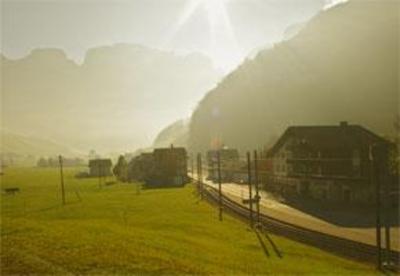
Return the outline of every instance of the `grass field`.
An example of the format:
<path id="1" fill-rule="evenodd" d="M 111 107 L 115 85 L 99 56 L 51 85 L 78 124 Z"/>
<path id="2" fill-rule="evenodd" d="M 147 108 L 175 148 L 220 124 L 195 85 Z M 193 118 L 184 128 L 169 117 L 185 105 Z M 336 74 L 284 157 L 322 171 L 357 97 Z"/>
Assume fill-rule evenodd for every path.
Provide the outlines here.
<path id="1" fill-rule="evenodd" d="M 216 210 L 205 202 L 200 202 L 192 185 L 181 188 L 138 190 L 138 184 L 117 184 L 99 188 L 98 179 L 74 179 L 75 169 L 65 170 L 65 177 L 67 205 L 62 207 L 59 185 L 59 173 L 57 169 L 9 168 L 1 178 L 1 187 L 19 187 L 22 191 L 16 195 L 1 195 L 1 275 L 34 273 L 59 274 L 224 274 L 296 274 L 365 275 L 377 273 L 372 266 L 343 259 L 314 248 L 303 245 L 274 235 L 269 235 L 283 257 L 279 257 L 269 240 L 264 236 L 259 237 L 245 223 L 225 215 L 223 222 L 218 222 Z"/>

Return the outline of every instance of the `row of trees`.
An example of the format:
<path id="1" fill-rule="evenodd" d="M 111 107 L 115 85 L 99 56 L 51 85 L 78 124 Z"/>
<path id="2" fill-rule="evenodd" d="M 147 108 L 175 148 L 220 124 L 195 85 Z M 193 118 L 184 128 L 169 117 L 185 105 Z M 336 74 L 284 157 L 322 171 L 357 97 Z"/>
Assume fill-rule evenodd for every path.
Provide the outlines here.
<path id="1" fill-rule="evenodd" d="M 37 167 L 58 167 L 59 165 L 59 159 L 57 158 L 47 158 L 41 157 L 37 162 Z M 63 158 L 63 166 L 69 167 L 78 166 L 82 166 L 86 164 L 84 160 L 80 158 Z"/>

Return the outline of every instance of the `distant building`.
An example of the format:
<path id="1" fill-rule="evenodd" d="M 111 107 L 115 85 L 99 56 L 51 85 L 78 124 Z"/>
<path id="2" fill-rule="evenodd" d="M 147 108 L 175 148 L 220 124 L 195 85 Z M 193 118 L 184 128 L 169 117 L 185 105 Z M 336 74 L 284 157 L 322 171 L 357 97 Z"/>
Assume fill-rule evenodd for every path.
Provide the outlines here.
<path id="1" fill-rule="evenodd" d="M 240 184 L 248 183 L 249 179 L 248 174 L 248 165 L 246 160 L 239 160 L 230 165 L 232 166 L 230 166 L 227 170 L 229 171 L 230 169 L 232 172 L 232 179 L 228 179 L 230 183 L 231 182 L 232 182 Z"/>
<path id="2" fill-rule="evenodd" d="M 110 176 L 112 175 L 111 171 L 112 163 L 111 159 L 94 159 L 89 161 L 89 173 L 91 177 L 106 176 Z"/>
<path id="3" fill-rule="evenodd" d="M 189 178 L 187 174 L 187 153 L 185 148 L 181 147 L 174 148 L 176 147 L 171 146 L 170 148 L 159 148 L 155 149 L 153 153 L 154 163 L 154 170 L 152 176 L 147 180 L 148 184 L 159 185 L 182 185 L 188 182 Z"/>
<path id="4" fill-rule="evenodd" d="M 207 153 L 208 178 L 209 179 L 214 181 L 218 181 L 218 152 L 219 150 L 220 155 L 220 164 L 221 182 L 233 182 L 236 178 L 240 178 L 238 170 L 243 167 L 243 162 L 240 162 L 239 153 L 237 149 L 224 148 L 217 150 L 209 150 Z"/>
<path id="5" fill-rule="evenodd" d="M 128 165 L 128 177 L 129 181 L 144 181 L 149 178 L 152 173 L 153 173 L 154 167 L 154 161 L 153 154 L 152 152 L 150 153 L 142 153 L 136 157 L 132 158 Z"/>
<path id="6" fill-rule="evenodd" d="M 151 153 L 144 153 L 132 159 L 129 165 L 129 176 L 130 180 L 143 181 L 150 186 L 180 186 L 190 181 L 187 172 L 187 153 L 185 148 L 172 146 L 169 148 L 157 148 Z"/>
<path id="7" fill-rule="evenodd" d="M 265 186 L 269 183 L 270 183 L 270 179 L 273 171 L 273 162 L 272 158 L 269 158 L 268 153 L 268 151 L 264 150 L 262 151 L 261 151 L 258 157 L 257 163 L 258 171 L 258 178 L 259 184 Z"/>
<path id="8" fill-rule="evenodd" d="M 359 125 L 350 125 L 345 121 L 339 125 L 327 126 L 297 126 L 289 127 L 269 152 L 268 156 L 272 163 L 268 166 L 272 166 L 269 188 L 286 195 L 306 197 L 324 200 L 341 202 L 372 203 L 375 198 L 375 186 L 372 174 L 371 148 L 375 145 L 389 145 L 389 142 Z"/>

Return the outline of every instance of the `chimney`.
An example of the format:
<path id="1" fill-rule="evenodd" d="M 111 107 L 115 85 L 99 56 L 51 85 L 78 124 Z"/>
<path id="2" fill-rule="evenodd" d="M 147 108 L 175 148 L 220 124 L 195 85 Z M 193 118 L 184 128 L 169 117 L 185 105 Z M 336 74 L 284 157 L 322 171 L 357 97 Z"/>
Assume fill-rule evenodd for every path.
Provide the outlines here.
<path id="1" fill-rule="evenodd" d="M 346 121 L 341 121 L 340 124 L 341 127 L 347 127 L 348 126 L 348 122 Z"/>

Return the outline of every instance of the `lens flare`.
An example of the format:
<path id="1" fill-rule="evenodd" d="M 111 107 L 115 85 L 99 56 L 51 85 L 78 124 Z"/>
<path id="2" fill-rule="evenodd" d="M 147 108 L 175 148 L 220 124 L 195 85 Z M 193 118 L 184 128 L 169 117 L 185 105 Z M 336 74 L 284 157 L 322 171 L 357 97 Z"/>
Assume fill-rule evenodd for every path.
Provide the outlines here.
<path id="1" fill-rule="evenodd" d="M 227 9 L 227 5 L 231 0 L 191 0 L 186 4 L 182 13 L 170 31 L 165 43 L 164 44 L 170 43 L 176 35 L 190 20 L 195 12 L 202 10 L 207 18 L 209 33 L 209 37 L 207 54 L 211 57 L 216 67 L 217 67 L 226 72 L 233 69 L 241 60 L 242 56 Z"/>

